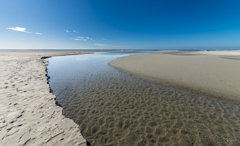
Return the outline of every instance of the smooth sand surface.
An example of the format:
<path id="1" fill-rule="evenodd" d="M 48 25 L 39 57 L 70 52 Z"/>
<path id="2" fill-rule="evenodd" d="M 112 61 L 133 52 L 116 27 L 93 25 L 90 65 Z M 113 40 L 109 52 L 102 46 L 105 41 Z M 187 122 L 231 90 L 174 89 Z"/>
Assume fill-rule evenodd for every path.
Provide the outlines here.
<path id="1" fill-rule="evenodd" d="M 116 59 L 110 62 L 109 65 L 121 71 L 140 78 L 165 85 L 194 93 L 205 95 L 216 98 L 236 104 L 240 105 L 240 51 L 202 51 L 200 52 L 179 52 L 157 53 L 150 54 L 134 55 Z"/>
<path id="2" fill-rule="evenodd" d="M 62 115 L 62 108 L 55 105 L 55 95 L 49 92 L 49 85 L 47 84 L 46 67 L 41 57 L 46 56 L 54 56 L 72 54 L 82 54 L 81 52 L 61 51 L 0 51 L 0 100 L 1 98 L 0 107 L 0 146 L 10 146 L 27 145 L 42 146 L 47 145 L 51 146 L 55 145 L 58 146 L 62 145 L 71 146 L 77 145 L 78 146 L 83 146 L 87 145 L 85 140 L 80 133 L 79 126 L 70 119 L 66 118 Z M 88 52 L 82 52 L 83 54 Z"/>

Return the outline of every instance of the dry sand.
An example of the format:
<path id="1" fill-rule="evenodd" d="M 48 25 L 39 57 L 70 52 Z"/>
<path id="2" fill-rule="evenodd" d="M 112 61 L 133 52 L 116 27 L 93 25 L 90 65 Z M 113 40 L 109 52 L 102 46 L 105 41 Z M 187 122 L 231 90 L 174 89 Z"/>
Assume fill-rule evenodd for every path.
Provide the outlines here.
<path id="1" fill-rule="evenodd" d="M 165 85 L 194 93 L 205 95 L 216 98 L 236 104 L 240 105 L 240 51 L 203 51 L 199 52 L 180 52 L 158 53 L 150 54 L 134 55 L 115 59 L 108 64 L 121 71 L 140 78 Z"/>
<path id="2" fill-rule="evenodd" d="M 239 123 L 239 111 L 238 107 L 233 105 L 219 102 L 202 97 L 194 98 L 177 94 L 181 91 L 163 90 L 159 87 L 154 88 L 154 92 L 149 88 L 138 89 L 136 95 L 134 88 L 142 88 L 128 83 L 131 88 L 123 84 L 122 90 L 117 89 L 117 93 L 107 86 L 109 97 L 102 93 L 101 98 L 108 102 L 92 102 L 91 97 L 94 101 L 96 100 L 92 94 L 92 90 L 87 89 L 85 94 L 87 98 L 83 98 L 83 102 L 74 102 L 79 108 L 79 117 L 73 115 L 82 127 L 82 132 L 91 139 L 96 141 L 97 137 L 103 137 L 99 140 L 103 143 L 113 143 L 112 139 L 116 139 L 128 145 L 135 145 L 134 142 L 140 142 L 146 146 L 146 141 L 139 139 L 134 132 L 146 139 L 149 144 L 158 142 L 158 145 L 165 143 L 174 143 L 174 140 L 183 143 L 182 145 L 193 144 L 192 141 L 203 145 L 215 143 L 229 143 L 229 145 L 239 145 Z M 86 141 L 80 134 L 79 126 L 69 119 L 63 116 L 61 107 L 56 106 L 55 101 L 55 96 L 49 93 L 49 86 L 47 80 L 44 62 L 40 58 L 44 56 L 54 56 L 72 54 L 80 54 L 79 52 L 21 51 L 0 51 L 0 58 L 1 71 L 0 82 L 0 145 L 86 145 Z M 132 61 L 127 61 L 128 65 L 136 70 L 140 76 L 146 79 L 168 85 L 171 85 L 173 79 L 169 78 L 168 83 L 160 82 L 163 79 L 154 78 L 150 75 L 146 76 L 142 76 L 144 70 L 148 73 L 154 72 L 149 69 L 154 67 L 163 73 L 171 74 L 177 73 L 177 79 L 190 76 L 188 73 L 194 72 L 203 66 L 210 71 L 220 70 L 219 72 L 231 70 L 231 65 L 236 65 L 235 71 L 229 73 L 239 75 L 238 63 L 240 57 L 227 55 L 222 56 L 216 55 L 207 55 L 200 52 L 188 53 L 176 52 L 178 53 L 161 54 L 137 55 L 115 60 L 111 63 L 121 60 L 120 63 L 129 58 Z M 235 82 L 239 83 L 239 79 L 232 75 L 227 80 L 236 84 Z M 188 66 L 173 65 L 177 62 L 179 64 L 187 63 Z M 159 60 L 164 62 L 164 59 L 171 62 L 159 64 Z M 189 69 L 188 67 L 195 63 L 197 66 Z M 160 99 L 151 94 L 162 95 Z M 194 77 L 199 79 L 198 75 L 203 72 L 202 70 Z M 123 83 L 127 83 L 131 79 L 127 78 Z M 180 73 L 186 69 L 186 75 Z M 217 65 L 213 70 L 211 64 Z M 96 90 L 91 84 L 90 89 Z M 148 88 L 150 83 L 145 83 Z M 176 68 L 167 67 L 171 65 Z M 222 75 L 215 75 L 216 78 Z M 126 137 L 126 140 L 119 137 Z M 198 61 L 193 61 L 196 59 L 201 59 Z M 167 69 L 162 70 L 163 66 Z M 234 98 L 225 98 L 229 100 Z M 180 83 L 179 87 L 183 87 Z M 97 93 L 95 97 L 99 97 Z M 95 122 L 100 118 L 99 122 Z M 150 92 L 151 96 L 147 93 Z"/>
<path id="3" fill-rule="evenodd" d="M 41 57 L 46 56 L 54 56 L 72 54 L 88 53 L 89 52 L 55 51 L 0 51 L 0 64 L 1 68 L 0 81 L 0 97 L 1 101 L 0 104 L 0 145 L 3 146 L 32 145 L 36 146 L 51 145 L 63 145 L 72 146 L 74 145 L 83 146 L 87 145 L 85 140 L 80 133 L 79 126 L 70 119 L 66 118 L 62 115 L 62 108 L 55 105 L 55 95 L 52 95 L 49 91 L 49 85 L 47 84 L 46 67 Z"/>

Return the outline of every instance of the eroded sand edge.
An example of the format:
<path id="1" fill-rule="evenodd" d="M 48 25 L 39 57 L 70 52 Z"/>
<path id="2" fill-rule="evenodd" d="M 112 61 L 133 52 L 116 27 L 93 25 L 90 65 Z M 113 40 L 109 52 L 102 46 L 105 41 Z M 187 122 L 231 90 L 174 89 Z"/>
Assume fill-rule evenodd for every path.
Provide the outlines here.
<path id="1" fill-rule="evenodd" d="M 0 51 L 0 64 L 1 68 L 0 79 L 0 100 L 1 98 L 0 107 L 0 146 L 34 145 L 37 146 L 52 145 L 70 145 L 87 146 L 86 141 L 82 136 L 79 129 L 79 126 L 70 119 L 66 118 L 62 115 L 62 108 L 55 105 L 55 96 L 49 92 L 49 87 L 47 77 L 46 67 L 41 57 L 48 56 L 55 56 L 73 54 L 89 53 L 87 52 L 81 52 L 45 51 Z"/>

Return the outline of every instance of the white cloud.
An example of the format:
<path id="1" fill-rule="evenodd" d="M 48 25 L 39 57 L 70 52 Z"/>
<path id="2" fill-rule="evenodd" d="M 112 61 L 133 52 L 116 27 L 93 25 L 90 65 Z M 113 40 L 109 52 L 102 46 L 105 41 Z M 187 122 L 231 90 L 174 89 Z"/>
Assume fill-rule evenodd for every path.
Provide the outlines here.
<path id="1" fill-rule="evenodd" d="M 18 27 L 14 27 L 16 28 L 7 28 L 5 29 L 10 29 L 11 30 L 23 32 L 28 33 L 32 33 L 31 32 L 27 32 L 26 29 L 27 28 Z"/>
<path id="2" fill-rule="evenodd" d="M 107 46 L 109 45 L 103 44 L 95 44 L 93 45 L 100 46 Z"/>
<path id="3" fill-rule="evenodd" d="M 74 30 L 72 31 L 76 33 L 76 31 Z"/>
<path id="4" fill-rule="evenodd" d="M 71 31 L 66 30 L 67 33 Z"/>
<path id="5" fill-rule="evenodd" d="M 42 33 L 35 33 L 38 35 L 42 35 Z"/>
<path id="6" fill-rule="evenodd" d="M 87 38 L 83 37 L 77 36 L 79 37 L 74 38 L 74 40 L 81 40 L 86 41 L 90 39 L 89 37 L 85 37 Z"/>

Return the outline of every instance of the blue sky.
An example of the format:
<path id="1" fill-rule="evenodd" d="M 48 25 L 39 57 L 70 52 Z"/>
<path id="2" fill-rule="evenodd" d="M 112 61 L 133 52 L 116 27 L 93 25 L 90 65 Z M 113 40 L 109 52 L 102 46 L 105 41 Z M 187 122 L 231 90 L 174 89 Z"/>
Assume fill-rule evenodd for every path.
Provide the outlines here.
<path id="1" fill-rule="evenodd" d="M 56 49 L 104 49 L 158 49 L 212 47 L 216 48 L 221 47 L 229 48 L 234 47 L 240 47 L 240 0 L 203 0 L 199 1 L 195 0 L 158 0 L 142 1 L 122 0 L 120 1 L 112 0 L 21 0 L 2 0 L 0 3 L 0 49 Z"/>

